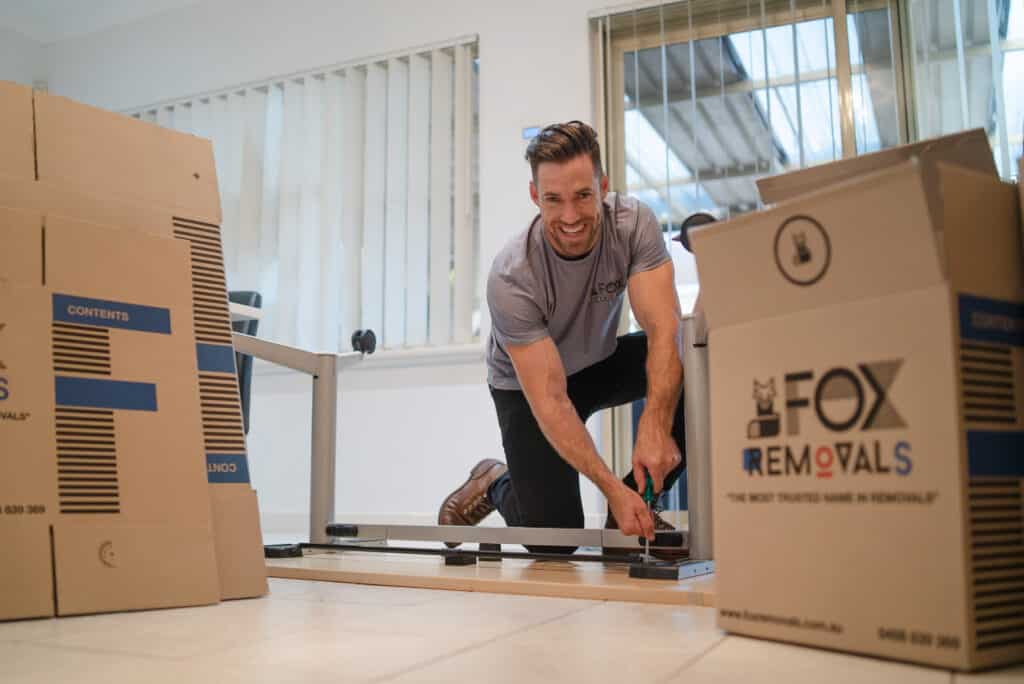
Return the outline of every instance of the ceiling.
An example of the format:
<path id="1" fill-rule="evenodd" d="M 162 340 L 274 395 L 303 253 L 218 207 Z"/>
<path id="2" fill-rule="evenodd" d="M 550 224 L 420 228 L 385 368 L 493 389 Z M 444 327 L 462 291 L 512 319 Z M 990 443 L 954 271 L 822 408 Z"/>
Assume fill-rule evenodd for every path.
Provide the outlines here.
<path id="1" fill-rule="evenodd" d="M 0 27 L 11 29 L 42 44 L 48 44 L 100 31 L 115 26 L 125 24 L 188 5 L 195 4 L 197 0 L 75 0 L 0 0 Z"/>

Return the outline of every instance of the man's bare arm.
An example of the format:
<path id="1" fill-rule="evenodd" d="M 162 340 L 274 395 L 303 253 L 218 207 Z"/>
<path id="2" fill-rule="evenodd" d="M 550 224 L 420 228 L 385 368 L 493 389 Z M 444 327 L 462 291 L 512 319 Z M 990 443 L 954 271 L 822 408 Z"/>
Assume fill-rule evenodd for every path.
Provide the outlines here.
<path id="1" fill-rule="evenodd" d="M 557 349 L 550 337 L 525 345 L 509 345 L 507 349 L 530 407 L 544 435 L 560 456 L 574 468 L 593 482 L 604 494 L 623 532 L 653 537 L 653 523 L 641 498 L 622 484 L 608 468 L 598 453 L 590 435 L 567 394 L 566 375 Z"/>
<path id="2" fill-rule="evenodd" d="M 628 282 L 630 302 L 637 320 L 647 335 L 648 351 L 646 366 L 647 378 L 647 401 L 639 422 L 633 460 L 638 489 L 642 490 L 644 483 L 643 468 L 650 472 L 656 491 L 661 491 L 665 477 L 680 462 L 680 454 L 671 434 L 672 424 L 680 394 L 683 370 L 679 353 L 679 339 L 681 320 L 680 308 L 674 282 L 674 268 L 670 261 L 651 270 L 635 274 Z"/>

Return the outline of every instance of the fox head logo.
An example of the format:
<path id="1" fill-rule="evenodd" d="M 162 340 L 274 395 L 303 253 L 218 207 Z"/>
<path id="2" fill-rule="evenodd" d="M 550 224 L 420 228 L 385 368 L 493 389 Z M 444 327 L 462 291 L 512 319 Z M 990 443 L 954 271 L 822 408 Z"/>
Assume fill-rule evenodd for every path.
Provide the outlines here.
<path id="1" fill-rule="evenodd" d="M 757 412 L 759 416 L 764 415 L 771 415 L 773 412 L 773 405 L 776 394 L 774 377 L 766 383 L 762 384 L 755 379 L 753 385 L 754 386 L 753 395 L 757 405 Z"/>
<path id="2" fill-rule="evenodd" d="M 796 251 L 793 258 L 794 265 L 800 265 L 808 262 L 812 259 L 812 255 L 807 245 L 806 232 L 794 232 L 793 235 L 794 246 Z"/>
<path id="3" fill-rule="evenodd" d="M 774 378 L 765 383 L 761 383 L 756 378 L 753 382 L 753 397 L 756 403 L 757 417 L 748 424 L 748 439 L 761 438 L 778 436 L 780 428 L 780 415 L 774 411 L 774 400 L 777 394 L 775 387 Z"/>

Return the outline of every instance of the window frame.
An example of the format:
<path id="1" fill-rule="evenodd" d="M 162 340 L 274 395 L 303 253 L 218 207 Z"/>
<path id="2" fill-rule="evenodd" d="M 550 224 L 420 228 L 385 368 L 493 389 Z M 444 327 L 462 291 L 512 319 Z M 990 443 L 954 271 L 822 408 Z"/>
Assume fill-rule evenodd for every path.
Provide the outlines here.
<path id="1" fill-rule="evenodd" d="M 836 43 L 836 69 L 842 137 L 842 159 L 857 155 L 853 115 L 852 72 L 845 18 L 852 12 L 885 9 L 889 11 L 891 49 L 898 108 L 898 144 L 905 144 L 910 138 L 911 112 L 907 105 L 905 39 L 904 3 L 893 0 L 827 0 L 831 3 L 816 7 L 773 12 L 741 19 L 701 24 L 692 28 L 645 29 L 632 36 L 612 36 L 607 16 L 597 17 L 592 34 L 592 42 L 596 124 L 605 151 L 610 190 L 626 191 L 625 108 L 621 95 L 624 85 L 624 57 L 627 52 L 658 47 L 662 45 L 726 36 L 741 32 L 829 18 L 834 20 Z"/>

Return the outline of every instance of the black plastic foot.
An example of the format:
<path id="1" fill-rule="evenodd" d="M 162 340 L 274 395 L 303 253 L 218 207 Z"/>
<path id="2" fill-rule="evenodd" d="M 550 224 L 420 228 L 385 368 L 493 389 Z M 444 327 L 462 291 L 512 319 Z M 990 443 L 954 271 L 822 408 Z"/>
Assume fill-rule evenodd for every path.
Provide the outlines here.
<path id="1" fill-rule="evenodd" d="M 273 545 L 266 545 L 264 548 L 265 554 L 265 558 L 283 558 L 302 557 L 302 552 L 301 547 L 297 544 L 277 544 Z"/>
<path id="2" fill-rule="evenodd" d="M 655 562 L 631 564 L 629 568 L 629 576 L 633 578 L 644 579 L 679 580 L 679 564 L 672 562 Z"/>
<path id="3" fill-rule="evenodd" d="M 476 564 L 477 559 L 475 555 L 456 552 L 451 553 L 446 553 L 444 556 L 446 566 L 463 566 Z"/>
<path id="4" fill-rule="evenodd" d="M 482 543 L 479 546 L 479 551 L 484 552 L 500 554 L 502 549 L 500 544 Z M 481 555 L 477 558 L 482 561 L 501 561 L 501 555 Z"/>

